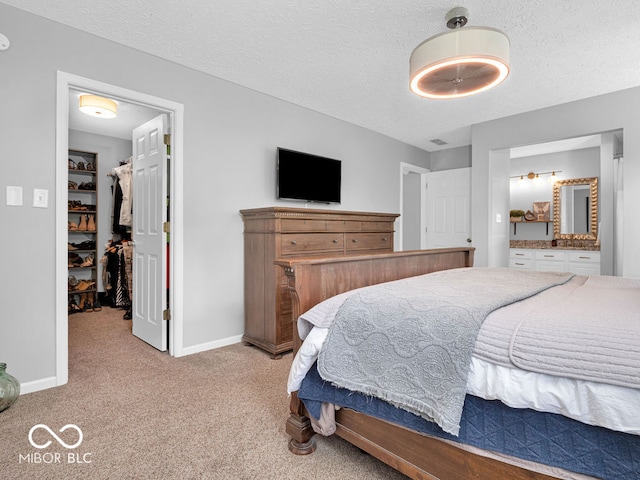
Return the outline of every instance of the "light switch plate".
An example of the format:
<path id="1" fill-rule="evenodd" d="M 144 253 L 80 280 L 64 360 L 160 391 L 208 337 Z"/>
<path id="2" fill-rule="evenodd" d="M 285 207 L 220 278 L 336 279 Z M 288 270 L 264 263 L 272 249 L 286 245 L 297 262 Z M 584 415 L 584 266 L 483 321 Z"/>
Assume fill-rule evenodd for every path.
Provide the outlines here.
<path id="1" fill-rule="evenodd" d="M 33 194 L 33 207 L 40 208 L 48 208 L 48 190 L 44 189 L 34 189 Z"/>
<path id="2" fill-rule="evenodd" d="M 23 206 L 22 193 L 22 186 L 6 186 L 6 206 Z"/>

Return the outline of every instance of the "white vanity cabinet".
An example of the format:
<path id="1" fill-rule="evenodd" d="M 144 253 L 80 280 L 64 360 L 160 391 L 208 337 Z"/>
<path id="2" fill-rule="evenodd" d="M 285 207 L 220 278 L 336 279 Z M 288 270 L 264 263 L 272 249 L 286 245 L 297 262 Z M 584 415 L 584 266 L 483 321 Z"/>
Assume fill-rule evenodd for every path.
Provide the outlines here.
<path id="1" fill-rule="evenodd" d="M 525 249 L 514 249 L 510 249 L 509 267 L 522 269 L 529 270 L 533 270 L 533 250 Z"/>
<path id="2" fill-rule="evenodd" d="M 600 251 L 567 251 L 568 259 L 569 271 L 583 275 L 600 275 Z"/>
<path id="3" fill-rule="evenodd" d="M 542 271 L 551 271 L 560 272 L 567 271 L 582 275 L 600 275 L 600 251 L 577 250 L 535 249 L 510 248 L 509 267 L 529 270 Z"/>
<path id="4" fill-rule="evenodd" d="M 567 252 L 562 250 L 538 249 L 535 252 L 535 259 L 534 270 L 539 271 L 543 271 L 562 272 L 569 271 L 567 267 Z"/>

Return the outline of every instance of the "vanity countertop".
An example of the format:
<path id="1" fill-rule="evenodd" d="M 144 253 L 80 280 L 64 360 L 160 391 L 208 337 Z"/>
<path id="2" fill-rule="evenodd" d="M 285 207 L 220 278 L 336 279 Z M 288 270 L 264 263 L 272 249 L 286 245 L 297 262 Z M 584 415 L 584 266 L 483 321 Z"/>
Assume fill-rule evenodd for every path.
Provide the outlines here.
<path id="1" fill-rule="evenodd" d="M 567 250 L 598 251 L 600 251 L 600 245 L 595 245 L 595 241 L 589 240 L 574 240 L 574 246 L 571 245 L 571 240 L 558 240 L 558 246 L 552 246 L 551 241 L 541 240 L 510 240 L 510 248 L 535 249 Z"/>

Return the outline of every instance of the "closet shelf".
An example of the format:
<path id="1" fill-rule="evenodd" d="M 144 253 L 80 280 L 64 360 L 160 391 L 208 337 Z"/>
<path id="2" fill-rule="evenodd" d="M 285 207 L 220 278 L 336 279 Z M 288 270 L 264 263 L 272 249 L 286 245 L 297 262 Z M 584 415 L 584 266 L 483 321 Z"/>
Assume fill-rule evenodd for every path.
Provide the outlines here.
<path id="1" fill-rule="evenodd" d="M 74 175 L 78 174 L 83 175 L 95 175 L 96 173 L 97 172 L 93 170 L 79 169 L 70 169 L 72 168 L 68 169 L 70 174 L 74 174 Z"/>

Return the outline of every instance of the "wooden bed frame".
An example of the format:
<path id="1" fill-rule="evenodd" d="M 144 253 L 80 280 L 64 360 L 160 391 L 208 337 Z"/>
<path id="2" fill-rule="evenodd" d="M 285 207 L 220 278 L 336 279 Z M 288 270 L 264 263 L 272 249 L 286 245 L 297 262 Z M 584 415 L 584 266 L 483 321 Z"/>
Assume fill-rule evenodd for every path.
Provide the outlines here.
<path id="1" fill-rule="evenodd" d="M 464 480 L 472 479 L 547 480 L 555 478 L 467 451 L 441 440 L 347 409 L 336 410 L 337 435 L 384 462 L 413 479 Z M 473 266 L 474 247 L 399 252 L 384 254 L 326 258 L 322 257 L 276 260 L 275 264 L 284 268 L 292 301 L 294 323 L 302 313 L 323 300 L 340 293 L 360 287 L 448 269 Z M 293 392 L 291 397 L 289 418 L 286 425 L 286 432 L 290 435 L 289 450 L 298 455 L 311 454 L 315 449 L 314 433 L 304 405 Z M 294 353 L 300 348 L 302 341 L 294 333 Z M 293 331 L 298 332 L 295 324 Z"/>

